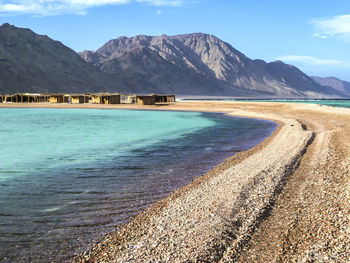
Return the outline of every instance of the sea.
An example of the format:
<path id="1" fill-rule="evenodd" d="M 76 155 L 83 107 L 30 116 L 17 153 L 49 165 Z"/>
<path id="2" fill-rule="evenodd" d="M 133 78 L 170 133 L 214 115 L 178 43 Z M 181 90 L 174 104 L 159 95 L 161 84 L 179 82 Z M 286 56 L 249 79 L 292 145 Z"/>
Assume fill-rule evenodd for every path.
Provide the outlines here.
<path id="1" fill-rule="evenodd" d="M 324 105 L 328 106 L 346 108 L 350 108 L 350 100 L 340 100 L 342 99 L 337 100 L 323 99 L 319 100 L 315 99 L 299 100 L 291 100 L 285 99 L 287 100 L 282 99 L 280 100 L 255 100 L 258 101 L 279 102 L 292 103 L 298 103 L 315 104 Z"/>
<path id="2" fill-rule="evenodd" d="M 71 260 L 73 256 L 91 247 L 94 242 L 98 242 L 108 233 L 115 230 L 139 212 L 202 175 L 229 156 L 257 145 L 270 135 L 277 127 L 276 123 L 264 120 L 231 117 L 223 114 L 215 113 L 97 109 L 12 109 L 0 108 L 0 262 L 65 262 Z"/>
<path id="3" fill-rule="evenodd" d="M 201 100 L 218 101 L 237 101 L 258 102 L 274 102 L 293 103 L 298 103 L 315 104 L 324 105 L 328 106 L 346 108 L 350 108 L 350 99 L 234 99 L 224 98 L 220 99 L 216 98 L 217 99 L 179 99 L 184 101 L 189 100 L 196 100 L 203 101 Z"/>

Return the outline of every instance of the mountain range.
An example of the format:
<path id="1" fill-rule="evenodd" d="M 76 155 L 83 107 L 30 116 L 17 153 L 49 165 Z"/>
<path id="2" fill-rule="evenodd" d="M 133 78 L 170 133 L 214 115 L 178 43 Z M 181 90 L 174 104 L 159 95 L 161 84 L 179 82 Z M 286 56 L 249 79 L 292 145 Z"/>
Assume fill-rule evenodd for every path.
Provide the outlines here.
<path id="1" fill-rule="evenodd" d="M 20 92 L 29 92 L 33 93 L 40 92 L 68 92 L 72 93 L 101 91 L 102 90 L 111 91 L 117 89 L 115 82 L 109 75 L 102 72 L 92 65 L 84 61 L 78 54 L 61 43 L 53 40 L 46 36 L 38 35 L 28 29 L 17 28 L 8 24 L 5 24 L 0 27 L 0 94 L 4 94 Z"/>
<path id="2" fill-rule="evenodd" d="M 95 92 L 148 93 L 173 93 L 179 95 L 213 96 L 256 97 L 289 97 L 293 98 L 308 97 L 340 97 L 348 95 L 347 88 L 342 89 L 329 85 L 324 85 L 319 81 L 308 76 L 297 68 L 279 61 L 268 63 L 262 60 L 252 60 L 225 42 L 212 35 L 200 33 L 171 36 L 149 36 L 141 35 L 129 38 L 121 37 L 109 41 L 96 51 L 84 51 L 79 54 L 59 42 L 33 32 L 29 29 L 18 28 L 9 24 L 5 24 L 0 27 L 0 93 L 31 92 L 63 92 L 72 93 Z"/>
<path id="3" fill-rule="evenodd" d="M 343 93 L 348 96 L 350 96 L 350 82 L 344 81 L 334 77 L 312 77 L 313 80 L 319 84 L 323 86 L 327 86 L 337 90 Z"/>

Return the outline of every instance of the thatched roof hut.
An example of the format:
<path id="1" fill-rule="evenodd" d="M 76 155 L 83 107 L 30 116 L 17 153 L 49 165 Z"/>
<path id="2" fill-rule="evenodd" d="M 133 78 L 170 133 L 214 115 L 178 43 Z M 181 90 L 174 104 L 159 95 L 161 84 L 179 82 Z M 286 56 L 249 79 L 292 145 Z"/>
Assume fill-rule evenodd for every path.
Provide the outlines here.
<path id="1" fill-rule="evenodd" d="M 120 103 L 125 104 L 135 104 L 136 102 L 136 97 L 138 97 L 134 94 L 120 94 Z"/>
<path id="2" fill-rule="evenodd" d="M 89 94 L 86 95 L 89 95 L 91 99 L 90 103 L 97 104 L 120 104 L 120 94 L 118 93 L 93 93 Z"/>
<path id="3" fill-rule="evenodd" d="M 80 104 L 87 103 L 88 103 L 91 98 L 91 96 L 83 94 L 65 94 L 64 97 L 64 103 Z"/>
<path id="4" fill-rule="evenodd" d="M 175 95 L 167 94 L 160 94 L 162 95 L 156 94 L 152 94 L 152 96 L 155 96 L 155 100 L 156 104 L 164 104 L 175 103 Z"/>
<path id="5" fill-rule="evenodd" d="M 50 97 L 49 100 L 50 103 L 63 103 L 64 101 L 64 95 L 66 94 L 49 94 Z"/>
<path id="6" fill-rule="evenodd" d="M 50 96 L 46 94 L 34 93 L 18 93 L 10 96 L 12 96 L 12 102 L 21 103 L 31 103 L 48 102 L 50 97 Z"/>
<path id="7" fill-rule="evenodd" d="M 140 105 L 155 105 L 155 96 L 153 95 L 139 95 L 141 96 L 136 96 L 136 103 Z"/>

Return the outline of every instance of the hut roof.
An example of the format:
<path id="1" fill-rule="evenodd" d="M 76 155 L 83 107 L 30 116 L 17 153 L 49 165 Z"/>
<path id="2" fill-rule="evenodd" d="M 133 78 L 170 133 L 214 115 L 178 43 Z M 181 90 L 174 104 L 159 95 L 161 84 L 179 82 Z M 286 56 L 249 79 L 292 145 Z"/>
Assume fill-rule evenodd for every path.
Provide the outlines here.
<path id="1" fill-rule="evenodd" d="M 69 96 L 73 97 L 82 96 L 90 96 L 86 94 L 72 93 L 74 94 L 66 94 L 63 96 Z"/>
<path id="2" fill-rule="evenodd" d="M 54 96 L 63 96 L 67 94 L 64 93 L 49 93 L 45 95 Z"/>
<path id="3" fill-rule="evenodd" d="M 176 96 L 173 94 L 151 94 L 151 96 Z"/>
<path id="4" fill-rule="evenodd" d="M 156 96 L 152 95 L 137 95 L 138 98 L 153 98 Z"/>
<path id="5" fill-rule="evenodd" d="M 17 93 L 13 95 L 17 95 L 32 96 L 42 96 L 45 94 L 37 93 Z"/>
<path id="6" fill-rule="evenodd" d="M 112 93 L 104 92 L 106 93 L 101 92 L 99 93 L 87 93 L 86 95 L 101 96 L 105 96 L 116 95 L 120 95 L 120 93 Z"/>

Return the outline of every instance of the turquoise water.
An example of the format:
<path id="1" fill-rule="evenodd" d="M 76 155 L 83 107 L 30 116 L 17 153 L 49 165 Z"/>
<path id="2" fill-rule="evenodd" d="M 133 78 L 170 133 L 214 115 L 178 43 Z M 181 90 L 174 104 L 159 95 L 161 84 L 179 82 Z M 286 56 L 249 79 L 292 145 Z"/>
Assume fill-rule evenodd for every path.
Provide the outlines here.
<path id="1" fill-rule="evenodd" d="M 258 144 L 276 128 L 276 124 L 268 121 L 230 117 L 220 114 L 179 112 L 116 110 L 66 109 L 0 109 L 0 262 L 60 262 L 70 260 L 73 255 L 86 249 L 94 242 L 99 240 L 107 233 L 113 230 L 144 208 L 166 196 L 174 190 L 190 182 L 196 177 L 201 175 L 228 156 Z"/>
<path id="2" fill-rule="evenodd" d="M 124 152 L 154 144 L 165 139 L 177 139 L 186 133 L 190 133 L 202 128 L 214 126 L 215 122 L 209 119 L 199 117 L 199 113 L 159 112 L 153 111 L 145 112 L 121 110 L 120 111 L 104 110 L 95 111 L 91 110 L 78 110 L 31 109 L 27 110 L 17 109 L 2 109 L 1 115 L 0 140 L 5 151 L 1 151 L 1 157 L 0 182 L 15 177 L 41 171 L 47 171 L 58 167 L 77 164 L 87 166 L 91 163 L 102 162 L 106 159 L 120 155 Z"/>
<path id="3" fill-rule="evenodd" d="M 210 100 L 217 101 L 215 100 L 222 101 L 237 101 L 258 102 L 274 102 L 293 103 L 297 103 L 316 104 L 325 105 L 335 107 L 350 108 L 350 100 L 330 100 L 332 99 L 315 100 L 311 99 L 307 100 L 303 100 L 283 99 L 277 99 L 279 100 L 273 99 L 263 99 L 259 100 L 253 99 L 249 100 L 243 99 L 190 99 L 193 100 Z"/>
<path id="4" fill-rule="evenodd" d="M 350 100 L 255 100 L 258 101 L 276 102 L 295 103 L 299 103 L 314 104 L 325 105 L 335 107 L 350 108 Z"/>
<path id="5" fill-rule="evenodd" d="M 311 101 L 305 100 L 307 101 L 291 101 L 289 102 L 306 103 L 317 104 L 330 106 L 335 107 L 350 108 L 350 100 L 317 100 Z"/>

